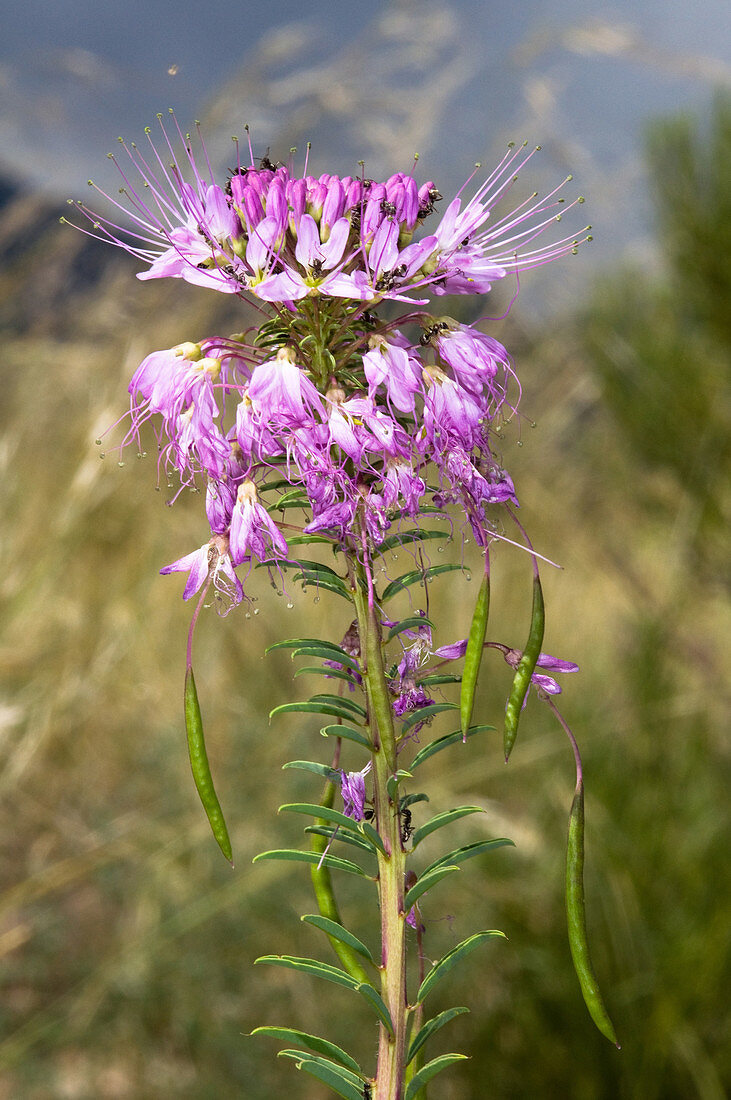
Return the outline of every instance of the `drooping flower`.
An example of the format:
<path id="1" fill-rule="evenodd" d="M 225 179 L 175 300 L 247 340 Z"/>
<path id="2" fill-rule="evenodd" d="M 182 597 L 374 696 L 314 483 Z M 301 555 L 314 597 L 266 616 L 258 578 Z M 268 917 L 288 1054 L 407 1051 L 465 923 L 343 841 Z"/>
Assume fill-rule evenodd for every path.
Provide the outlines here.
<path id="1" fill-rule="evenodd" d="M 550 654 L 540 653 L 536 663 L 536 667 L 547 669 L 551 672 L 570 673 L 579 671 L 579 666 L 573 662 L 554 657 Z M 555 695 L 562 693 L 562 686 L 552 677 L 543 673 L 534 672 L 530 679 L 533 686 L 544 691 L 548 694 Z M 513 668 L 517 667 L 522 656 L 522 651 L 502 646 L 495 646 L 502 650 L 506 662 Z M 522 705 L 526 706 L 527 695 Z"/>
<path id="2" fill-rule="evenodd" d="M 366 797 L 365 778 L 372 768 L 370 762 L 360 772 L 341 772 L 341 793 L 343 800 L 343 813 L 357 822 L 365 820 L 365 809 Z"/>
<path id="3" fill-rule="evenodd" d="M 241 583 L 234 570 L 229 547 L 229 540 L 225 535 L 215 534 L 211 539 L 197 550 L 161 569 L 160 574 L 169 574 L 175 572 L 185 572 L 189 574 L 182 598 L 187 600 L 201 589 L 206 581 L 210 578 L 216 590 L 237 605 L 243 598 L 243 591 Z"/>
<path id="4" fill-rule="evenodd" d="M 288 554 L 287 542 L 270 516 L 259 500 L 255 483 L 248 478 L 239 486 L 231 520 L 230 533 L 230 544 L 232 561 L 236 566 L 252 556 L 262 562 L 269 559 L 272 554 L 276 557 L 286 558 Z"/>

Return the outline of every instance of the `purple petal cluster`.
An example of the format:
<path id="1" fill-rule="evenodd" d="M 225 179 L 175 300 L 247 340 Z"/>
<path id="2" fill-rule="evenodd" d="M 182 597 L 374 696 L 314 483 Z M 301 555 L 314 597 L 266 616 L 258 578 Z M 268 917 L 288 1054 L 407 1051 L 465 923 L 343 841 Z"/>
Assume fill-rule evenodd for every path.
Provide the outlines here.
<path id="1" fill-rule="evenodd" d="M 461 193 L 437 214 L 442 197 L 433 181 L 421 183 L 402 171 L 382 182 L 354 176 L 296 174 L 293 166 L 240 160 L 222 185 L 215 181 L 205 154 L 205 170 L 196 163 L 189 137 L 182 135 L 182 157 L 164 126 L 162 152 L 149 136 L 150 152 L 123 146 L 143 184 L 135 187 L 122 167 L 124 203 L 109 199 L 133 220 L 123 226 L 76 204 L 93 225 L 88 231 L 128 250 L 145 266 L 140 279 L 172 277 L 256 301 L 264 318 L 258 331 L 185 343 L 147 356 L 131 379 L 130 441 L 153 416 L 163 471 L 177 473 L 182 485 L 204 484 L 210 541 L 163 571 L 188 571 L 185 599 L 211 581 L 237 602 L 243 597 L 237 567 L 288 561 L 287 529 L 326 534 L 335 544 L 355 546 L 362 533 L 377 550 L 394 524 L 456 503 L 481 545 L 490 540 L 486 506 L 516 501 L 514 485 L 492 449 L 494 427 L 514 413 L 519 390 L 508 353 L 500 343 L 472 326 L 423 310 L 431 295 L 485 293 L 496 279 L 575 249 L 576 237 L 534 245 L 562 211 L 559 187 L 543 199 L 531 198 L 496 220 L 494 210 L 532 154 L 511 147 L 495 170 L 466 201 Z M 408 304 L 402 317 L 380 316 L 379 305 L 390 300 Z M 297 523 L 282 524 L 283 508 L 300 509 Z"/>

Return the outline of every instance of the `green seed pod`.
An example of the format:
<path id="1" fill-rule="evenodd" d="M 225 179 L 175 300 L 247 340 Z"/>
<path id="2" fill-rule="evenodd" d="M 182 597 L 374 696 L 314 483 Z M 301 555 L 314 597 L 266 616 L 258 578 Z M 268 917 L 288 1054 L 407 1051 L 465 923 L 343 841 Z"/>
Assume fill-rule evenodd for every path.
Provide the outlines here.
<path id="1" fill-rule="evenodd" d="M 205 744 L 201 713 L 192 668 L 186 670 L 185 689 L 185 718 L 190 762 L 195 785 L 212 829 L 214 837 L 227 860 L 232 863 L 232 847 L 223 814 L 212 780 Z"/>
<path id="2" fill-rule="evenodd" d="M 587 935 L 583 878 L 584 860 L 584 796 L 583 781 L 579 779 L 574 797 L 569 820 L 566 871 L 566 903 L 569 943 L 574 966 L 588 1011 L 600 1032 L 620 1050 L 615 1031 L 604 1004 L 590 958 Z"/>
<path id="3" fill-rule="evenodd" d="M 460 697 L 460 713 L 462 736 L 466 739 L 472 716 L 477 683 L 484 647 L 489 610 L 490 592 L 490 577 L 487 567 L 480 588 L 470 628 L 465 658 Z"/>
<path id="4" fill-rule="evenodd" d="M 530 633 L 520 661 L 516 669 L 506 711 L 504 733 L 504 755 L 507 762 L 515 742 L 522 709 L 542 646 L 545 626 L 545 608 L 539 575 L 536 570 L 533 586 L 533 600 Z"/>

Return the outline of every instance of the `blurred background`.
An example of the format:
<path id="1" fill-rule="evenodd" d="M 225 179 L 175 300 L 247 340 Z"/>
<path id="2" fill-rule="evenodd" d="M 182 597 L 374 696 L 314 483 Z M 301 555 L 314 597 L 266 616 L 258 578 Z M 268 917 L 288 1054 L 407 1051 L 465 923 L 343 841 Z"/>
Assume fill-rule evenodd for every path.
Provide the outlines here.
<path id="1" fill-rule="evenodd" d="M 168 510 L 150 458 L 102 458 L 93 440 L 125 410 L 128 376 L 148 351 L 245 326 L 227 298 L 176 282 L 137 283 L 134 260 L 58 224 L 68 196 L 85 198 L 87 176 L 116 188 L 105 153 L 173 105 L 184 127 L 200 117 L 216 163 L 232 165 L 230 137 L 251 124 L 256 154 L 279 158 L 311 138 L 314 170 L 391 174 L 420 154 L 419 172 L 449 196 L 479 161 L 494 163 L 509 139 L 543 145 L 525 179 L 532 191 L 573 173 L 596 237 L 577 257 L 528 273 L 508 318 L 487 327 L 512 350 L 524 385 L 523 429 L 504 446 L 534 544 L 565 568 L 545 571 L 548 651 L 581 663 L 564 692 L 563 708 L 583 747 L 587 785 L 587 896 L 594 962 L 624 1048 L 619 1054 L 592 1029 L 571 968 L 563 908 L 564 831 L 573 789 L 572 753 L 544 707 L 531 700 L 508 769 L 495 739 L 441 756 L 425 777 L 433 812 L 461 803 L 481 804 L 488 816 L 462 823 L 462 843 L 487 834 L 512 836 L 518 846 L 471 864 L 424 907 L 431 957 L 481 927 L 502 927 L 509 937 L 443 986 L 434 1009 L 465 1003 L 473 1010 L 433 1045 L 472 1056 L 430 1090 L 445 1100 L 528 1098 L 722 1100 L 730 1086 L 728 1019 L 727 663 L 728 369 L 731 341 L 731 22 L 727 0 L 527 1 L 517 5 L 418 2 L 270 4 L 29 0 L 4 6 L 0 44 L 0 320 L 2 336 L 0 419 L 0 1100 L 211 1100 L 235 1096 L 316 1100 L 324 1092 L 247 1033 L 259 1023 L 292 1024 L 329 1036 L 372 1065 L 372 1020 L 329 988 L 251 963 L 262 952 L 327 953 L 297 915 L 312 910 L 307 875 L 249 861 L 259 849 L 300 844 L 299 826 L 274 814 L 278 804 L 317 793 L 305 776 L 279 770 L 285 760 L 316 755 L 318 721 L 266 720 L 270 707 L 303 695 L 288 657 L 263 650 L 283 635 L 340 636 L 347 625 L 335 599 L 298 595 L 292 609 L 262 582 L 255 614 L 204 615 L 197 633 L 197 674 L 214 772 L 235 845 L 235 872 L 217 853 L 190 779 L 180 710 L 188 613 L 179 582 L 157 572 L 206 538 L 201 499 L 187 494 Z M 496 553 L 491 637 L 521 647 L 530 607 L 530 569 L 518 553 Z M 432 587 L 440 645 L 465 635 L 475 590 L 457 573 Z M 508 681 L 498 657 L 482 672 L 479 718 L 499 725 Z M 365 895 L 344 907 L 355 931 L 366 930 Z M 502 315 L 514 288 L 503 288 L 480 311 Z"/>

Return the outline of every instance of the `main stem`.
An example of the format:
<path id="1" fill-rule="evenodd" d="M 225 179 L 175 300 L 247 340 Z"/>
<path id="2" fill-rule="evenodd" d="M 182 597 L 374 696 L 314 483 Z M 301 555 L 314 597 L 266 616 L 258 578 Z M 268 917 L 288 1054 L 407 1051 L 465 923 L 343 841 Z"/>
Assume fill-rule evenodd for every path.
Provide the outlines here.
<path id="1" fill-rule="evenodd" d="M 394 1030 L 393 1036 L 383 1024 L 379 1024 L 379 1045 L 374 1100 L 403 1100 L 407 1027 L 406 950 L 404 897 L 405 855 L 402 843 L 398 791 L 392 800 L 388 791 L 388 782 L 397 770 L 397 752 L 392 707 L 384 666 L 382 630 L 375 603 L 370 562 L 364 545 L 364 561 L 352 560 L 353 596 L 356 606 L 360 638 L 362 671 L 367 701 L 369 727 L 373 748 L 374 803 L 375 824 L 388 854 L 378 853 L 379 895 L 381 922 L 381 994 L 389 1010 Z"/>

